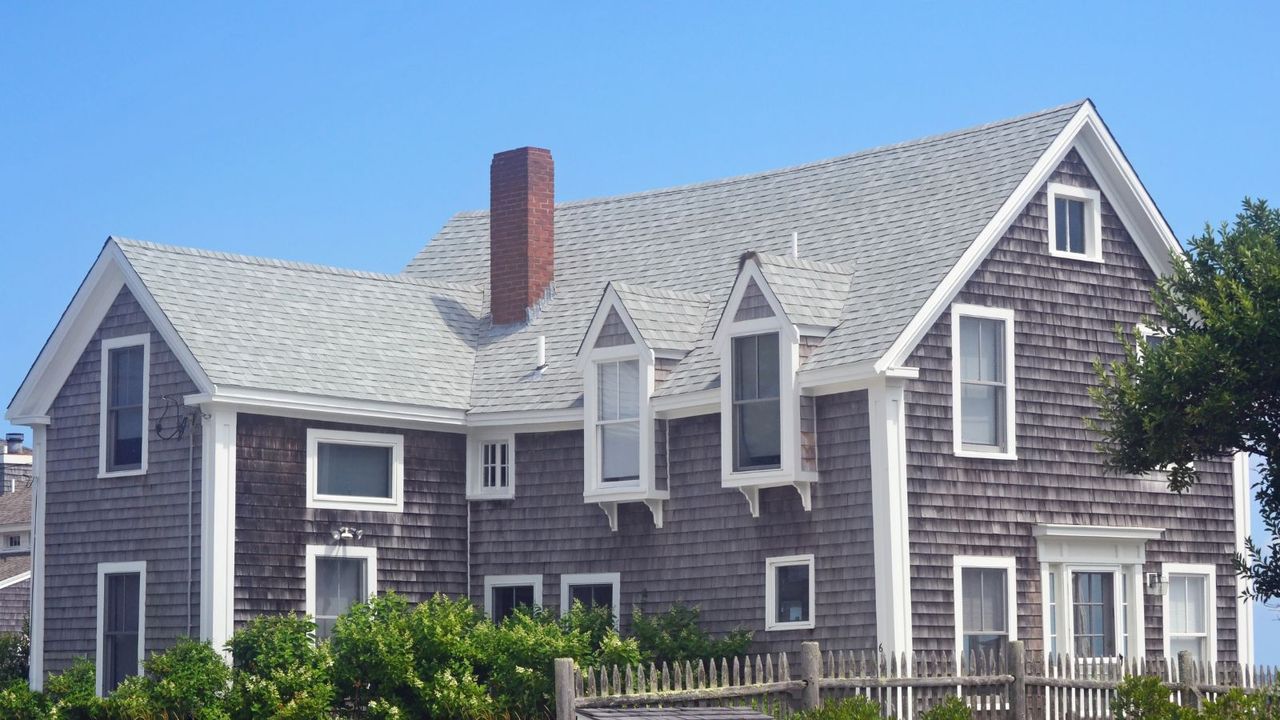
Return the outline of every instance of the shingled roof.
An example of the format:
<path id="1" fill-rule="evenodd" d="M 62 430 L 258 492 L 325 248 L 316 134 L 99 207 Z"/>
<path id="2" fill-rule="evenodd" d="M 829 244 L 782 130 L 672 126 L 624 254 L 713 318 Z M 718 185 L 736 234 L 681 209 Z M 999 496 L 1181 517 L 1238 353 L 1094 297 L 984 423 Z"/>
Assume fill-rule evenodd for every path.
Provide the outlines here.
<path id="1" fill-rule="evenodd" d="M 28 525 L 32 524 L 32 489 L 25 485 L 20 485 L 14 491 L 0 494 L 0 526 Z"/>

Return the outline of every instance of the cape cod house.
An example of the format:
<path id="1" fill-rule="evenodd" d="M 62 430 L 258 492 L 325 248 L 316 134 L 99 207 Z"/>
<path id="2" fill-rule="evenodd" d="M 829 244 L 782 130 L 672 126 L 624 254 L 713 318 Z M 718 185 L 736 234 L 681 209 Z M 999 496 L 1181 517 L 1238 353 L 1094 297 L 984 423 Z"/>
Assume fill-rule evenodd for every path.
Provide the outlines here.
<path id="1" fill-rule="evenodd" d="M 311 612 L 324 633 L 348 603 L 391 588 L 415 601 L 437 592 L 470 596 L 496 618 L 522 603 L 562 608 L 575 599 L 612 606 L 624 625 L 635 607 L 659 611 L 677 600 L 700 605 L 710 629 L 750 628 L 762 650 L 793 649 L 806 638 L 837 649 L 952 650 L 1021 638 L 1031 650 L 1102 656 L 1165 655 L 1184 648 L 1207 660 L 1251 661 L 1250 613 L 1230 564 L 1247 531 L 1248 491 L 1243 459 L 1197 459 L 1203 482 L 1182 498 L 1168 493 L 1160 477 L 1109 476 L 1081 418 L 1091 414 L 1092 361 L 1124 352 L 1116 328 L 1134 330 L 1154 312 L 1148 293 L 1179 248 L 1175 238 L 1091 103 L 1085 101 L 989 125 L 756 175 L 614 197 L 555 203 L 551 153 L 528 147 L 493 156 L 490 210 L 456 214 L 400 273 L 390 276 L 110 238 L 7 410 L 10 420 L 34 429 L 36 490 L 31 682 L 83 655 L 95 657 L 106 688 L 138 669 L 139 658 L 187 633 L 220 643 L 255 613 Z"/>

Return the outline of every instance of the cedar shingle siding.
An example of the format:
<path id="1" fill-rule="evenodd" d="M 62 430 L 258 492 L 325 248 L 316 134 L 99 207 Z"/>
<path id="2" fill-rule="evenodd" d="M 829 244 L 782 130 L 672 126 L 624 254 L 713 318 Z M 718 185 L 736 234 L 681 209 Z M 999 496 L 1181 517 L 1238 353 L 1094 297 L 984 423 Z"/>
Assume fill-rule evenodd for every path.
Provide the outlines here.
<path id="1" fill-rule="evenodd" d="M 95 655 L 97 578 L 98 562 L 147 561 L 146 652 L 168 648 L 177 637 L 188 634 L 187 595 L 188 522 L 188 471 L 193 482 L 192 536 L 191 635 L 199 632 L 200 430 L 192 427 L 183 437 L 164 441 L 150 429 L 148 474 L 98 479 L 100 340 L 150 332 L 151 352 L 149 405 L 151 426 L 164 411 L 166 394 L 180 398 L 197 390 L 128 290 L 122 289 L 52 405 L 47 438 L 45 657 L 46 672 L 58 672 L 78 656 Z"/>
<path id="2" fill-rule="evenodd" d="M 28 579 L 0 589 L 0 633 L 21 631 L 28 618 L 31 592 L 31 580 Z"/>
<path id="3" fill-rule="evenodd" d="M 582 430 L 516 435 L 515 500 L 474 502 L 472 506 L 472 598 L 481 603 L 485 575 L 543 575 L 543 604 L 558 609 L 561 573 L 621 572 L 621 618 L 625 626 L 634 607 L 660 612 L 678 600 L 702 605 L 704 625 L 718 634 L 740 626 L 754 630 L 760 650 L 795 650 L 800 639 L 819 639 L 833 648 L 874 646 L 875 619 L 866 392 L 856 392 L 817 398 L 820 480 L 813 489 L 813 512 L 804 512 L 797 492 L 787 487 L 761 491 L 761 517 L 753 519 L 740 492 L 721 487 L 719 416 L 707 415 L 669 421 L 667 442 L 671 493 L 663 529 L 655 528 L 649 510 L 639 503 L 618 506 L 618 532 L 610 532 L 605 514 L 594 504 L 583 503 Z M 816 630 L 763 632 L 765 558 L 804 553 L 816 555 Z"/>
<path id="4" fill-rule="evenodd" d="M 1016 312 L 1015 344 L 1016 360 L 1017 462 L 958 458 L 952 452 L 950 313 L 945 311 L 906 363 L 920 369 L 920 379 L 907 384 L 908 474 L 914 635 L 916 650 L 953 649 L 952 555 L 1017 555 L 1018 634 L 1032 652 L 1044 649 L 1039 564 L 1032 526 L 1039 523 L 1167 527 L 1164 538 L 1147 542 L 1147 572 L 1159 572 L 1161 562 L 1217 563 L 1218 659 L 1235 660 L 1235 579 L 1229 564 L 1234 541 L 1230 462 L 1197 462 L 1204 483 L 1181 498 L 1170 493 L 1161 482 L 1105 474 L 1095 444 L 1099 437 L 1084 428 L 1081 418 L 1096 412 L 1086 388 L 1094 383 L 1093 358 L 1116 359 L 1124 351 L 1114 335 L 1117 326 L 1127 330 L 1154 312 L 1149 295 L 1155 276 L 1104 197 L 1103 207 L 1103 264 L 1053 257 L 1048 253 L 1046 196 L 1042 188 L 966 285 L 955 302 L 1013 308 Z M 1146 594 L 1147 654 L 1162 655 L 1160 596 Z M 1098 189 L 1074 150 L 1055 172 L 1052 181 Z"/>
<path id="5" fill-rule="evenodd" d="M 394 590 L 416 603 L 437 592 L 460 595 L 465 592 L 466 562 L 465 435 L 372 427 L 240 414 L 237 421 L 236 562 L 235 614 L 238 626 L 256 614 L 305 611 L 305 546 L 334 544 L 331 531 L 346 525 L 363 531 L 362 539 L 349 542 L 362 547 L 377 547 L 379 591 Z M 309 427 L 404 435 L 404 513 L 306 508 L 306 432 Z"/>

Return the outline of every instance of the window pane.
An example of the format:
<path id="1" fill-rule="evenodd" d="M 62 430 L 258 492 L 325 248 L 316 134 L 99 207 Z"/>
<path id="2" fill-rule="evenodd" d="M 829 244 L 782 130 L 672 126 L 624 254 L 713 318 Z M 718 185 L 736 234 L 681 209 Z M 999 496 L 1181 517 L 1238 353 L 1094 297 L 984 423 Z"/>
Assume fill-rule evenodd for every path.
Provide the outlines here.
<path id="1" fill-rule="evenodd" d="M 986 318 L 960 317 L 960 333 L 961 379 L 990 382 L 1003 382 L 1003 337 L 1005 324 L 1002 320 Z"/>
<path id="2" fill-rule="evenodd" d="M 1172 658 L 1177 658 L 1181 651 L 1186 651 L 1191 653 L 1193 660 L 1202 662 L 1205 658 L 1205 654 L 1204 650 L 1205 642 L 1204 638 L 1174 638 L 1170 640 L 1170 652 Z"/>
<path id="3" fill-rule="evenodd" d="M 604 421 L 639 417 L 639 381 L 638 360 L 598 364 L 598 391 L 600 396 L 598 404 L 598 419 Z"/>
<path id="4" fill-rule="evenodd" d="M 1007 639 L 1007 634 L 964 634 L 963 639 L 963 650 L 964 654 L 975 653 L 993 653 L 998 654 L 1004 650 Z"/>
<path id="5" fill-rule="evenodd" d="M 1173 576 L 1170 580 L 1169 592 L 1170 596 L 1171 633 L 1205 633 L 1207 629 L 1206 596 L 1206 578 L 1202 576 Z"/>
<path id="6" fill-rule="evenodd" d="M 1082 254 L 1085 252 L 1085 232 L 1084 228 L 1085 202 L 1076 200 L 1067 201 L 1068 207 L 1069 235 L 1070 252 Z"/>
<path id="7" fill-rule="evenodd" d="M 109 407 L 135 406 L 143 404 L 143 345 L 109 350 Z"/>
<path id="8" fill-rule="evenodd" d="M 780 381 L 779 376 L 779 342 L 777 333 L 756 336 L 756 353 L 758 398 L 773 398 L 779 396 Z"/>
<path id="9" fill-rule="evenodd" d="M 352 445 L 320 442 L 318 446 L 317 472 L 318 476 L 318 490 L 319 494 L 361 497 L 391 498 L 392 494 L 391 466 L 392 448 L 383 446 Z"/>
<path id="10" fill-rule="evenodd" d="M 598 420 L 612 420 L 618 418 L 618 370 L 617 363 L 602 363 L 597 366 L 599 399 L 598 404 Z"/>
<path id="11" fill-rule="evenodd" d="M 1063 252 L 1067 251 L 1068 247 L 1067 216 L 1067 200 L 1063 198 L 1055 198 L 1055 225 L 1054 232 L 1056 250 Z"/>
<path id="12" fill-rule="evenodd" d="M 737 439 L 735 447 L 735 469 L 776 467 L 780 465 L 780 402 L 776 399 L 736 404 L 734 410 L 734 432 Z"/>
<path id="13" fill-rule="evenodd" d="M 569 587 L 571 604 L 576 601 L 588 607 L 601 607 L 612 608 L 613 598 L 613 584 L 607 584 L 573 585 Z"/>
<path id="14" fill-rule="evenodd" d="M 335 617 L 342 614 L 353 605 L 366 600 L 367 580 L 365 576 L 366 562 L 363 558 L 316 558 L 316 616 Z"/>
<path id="15" fill-rule="evenodd" d="M 757 345 L 759 336 L 735 337 L 733 341 L 734 353 L 733 374 L 734 400 L 749 400 L 759 397 L 758 386 L 759 369 L 757 365 L 758 354 Z"/>
<path id="16" fill-rule="evenodd" d="M 1085 658 L 1115 655 L 1115 611 L 1112 573 L 1102 572 L 1080 572 L 1073 574 L 1073 607 L 1075 630 L 1075 653 Z"/>
<path id="17" fill-rule="evenodd" d="M 638 479 L 640 458 L 639 441 L 639 422 L 623 422 L 600 426 L 600 436 L 602 477 L 604 481 L 617 481 Z"/>
<path id="18" fill-rule="evenodd" d="M 106 575 L 104 579 L 104 601 L 106 606 L 103 610 L 104 623 L 103 630 L 103 676 L 104 690 L 109 692 L 127 677 L 138 673 L 138 654 L 140 577 L 138 573 Z"/>
<path id="19" fill-rule="evenodd" d="M 531 607 L 534 603 L 533 585 L 523 585 L 519 586 L 492 587 L 492 598 L 493 622 L 500 622 L 513 613 L 520 607 Z"/>
<path id="20" fill-rule="evenodd" d="M 108 452 L 108 469 L 124 469 L 140 467 L 142 457 L 143 409 L 140 405 L 135 407 L 110 410 L 108 414 L 108 435 L 109 439 Z"/>
<path id="21" fill-rule="evenodd" d="M 962 443 L 972 445 L 998 446 L 1003 444 L 1002 432 L 1004 417 L 1004 388 L 1000 386 L 963 384 L 961 388 L 961 429 Z"/>
<path id="22" fill-rule="evenodd" d="M 1007 632 L 1007 603 L 1006 570 L 989 568 L 963 568 L 962 573 L 963 603 L 962 608 L 963 630 L 967 633 L 1002 633 Z"/>
<path id="23" fill-rule="evenodd" d="M 809 591 L 810 587 L 809 566 L 806 564 L 785 566 L 775 568 L 776 576 L 776 622 L 804 622 L 809 620 Z"/>

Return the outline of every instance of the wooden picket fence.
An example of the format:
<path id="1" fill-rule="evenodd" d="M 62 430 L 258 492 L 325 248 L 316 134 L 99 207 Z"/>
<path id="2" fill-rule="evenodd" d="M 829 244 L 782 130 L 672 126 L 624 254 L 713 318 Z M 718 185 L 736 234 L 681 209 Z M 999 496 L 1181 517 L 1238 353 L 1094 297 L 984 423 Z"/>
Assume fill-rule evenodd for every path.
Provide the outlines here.
<path id="1" fill-rule="evenodd" d="M 777 718 L 786 718 L 798 710 L 818 707 L 821 703 L 859 694 L 877 702 L 884 717 L 913 718 L 949 697 L 959 695 L 971 709 L 975 720 L 1064 720 L 1112 718 L 1110 703 L 1119 684 L 1130 675 L 1158 676 L 1178 704 L 1195 707 L 1235 687 L 1249 692 L 1280 691 L 1280 676 L 1274 668 L 1245 668 L 1233 663 L 1199 664 L 1184 653 L 1173 664 L 1161 659 L 1128 661 L 1117 658 L 1028 657 L 1021 642 L 1009 642 L 1002 652 L 955 657 L 954 653 L 827 652 L 824 658 L 818 643 L 804 642 L 798 654 L 799 667 L 794 669 L 787 653 L 699 662 L 625 667 L 579 668 L 569 659 L 556 660 L 556 719 L 573 720 L 581 708 L 748 706 Z"/>

